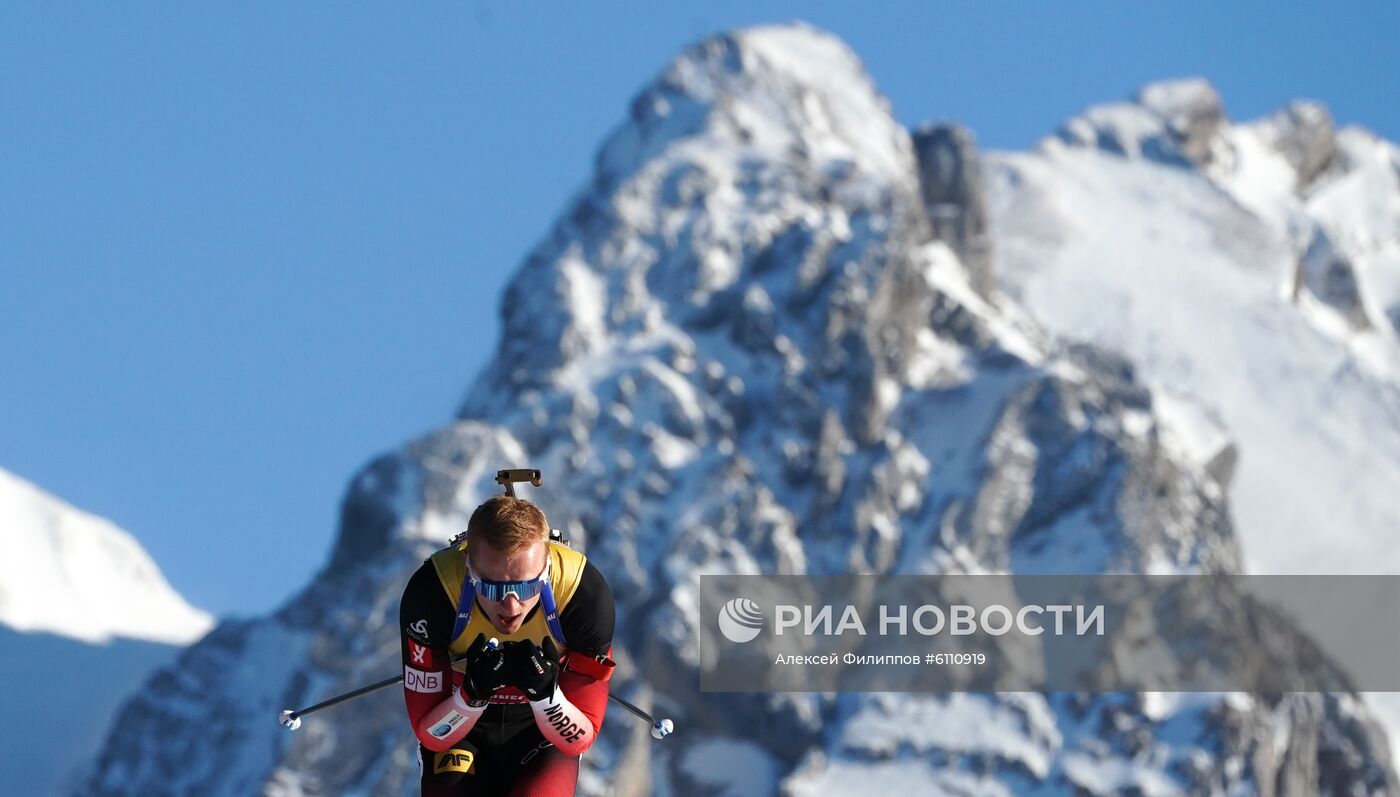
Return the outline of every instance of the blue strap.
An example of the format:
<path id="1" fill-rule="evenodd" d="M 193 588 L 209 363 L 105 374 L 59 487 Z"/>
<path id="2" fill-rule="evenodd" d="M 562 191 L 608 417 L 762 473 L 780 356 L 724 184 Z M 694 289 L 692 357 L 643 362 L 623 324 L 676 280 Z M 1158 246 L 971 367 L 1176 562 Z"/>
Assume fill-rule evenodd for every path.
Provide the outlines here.
<path id="1" fill-rule="evenodd" d="M 471 614 L 474 609 L 475 589 L 470 574 L 464 573 L 462 587 L 459 596 L 458 609 L 452 634 L 450 644 L 455 642 L 465 629 L 470 619 Z"/>
<path id="2" fill-rule="evenodd" d="M 546 583 L 541 593 L 541 608 L 545 613 L 545 620 L 550 631 L 561 647 L 566 647 L 567 643 L 563 633 L 551 587 Z"/>

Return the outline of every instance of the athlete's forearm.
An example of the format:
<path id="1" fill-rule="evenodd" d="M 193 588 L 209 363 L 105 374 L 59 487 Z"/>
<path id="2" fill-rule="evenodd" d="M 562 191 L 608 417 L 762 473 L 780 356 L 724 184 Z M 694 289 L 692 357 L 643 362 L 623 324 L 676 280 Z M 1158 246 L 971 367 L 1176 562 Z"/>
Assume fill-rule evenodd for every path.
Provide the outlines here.
<path id="1" fill-rule="evenodd" d="M 578 755 L 588 749 L 596 739 L 597 729 L 585 713 L 578 707 L 556 686 L 551 697 L 537 701 L 531 701 L 530 706 L 537 725 L 544 738 L 565 754 Z"/>
<path id="2" fill-rule="evenodd" d="M 478 704 L 469 703 L 460 690 L 454 690 L 450 697 L 428 710 L 414 726 L 415 734 L 425 747 L 436 752 L 442 752 L 452 747 L 470 732 L 486 708 L 485 701 Z"/>
<path id="3" fill-rule="evenodd" d="M 425 563 L 410 579 L 400 603 L 401 647 L 404 670 L 403 693 L 409 721 L 415 735 L 424 746 L 436 752 L 442 752 L 461 740 L 474 725 L 481 712 L 466 705 L 463 698 L 458 698 L 453 686 L 458 677 L 451 667 L 450 645 L 452 624 L 455 610 L 443 590 L 432 563 Z"/>

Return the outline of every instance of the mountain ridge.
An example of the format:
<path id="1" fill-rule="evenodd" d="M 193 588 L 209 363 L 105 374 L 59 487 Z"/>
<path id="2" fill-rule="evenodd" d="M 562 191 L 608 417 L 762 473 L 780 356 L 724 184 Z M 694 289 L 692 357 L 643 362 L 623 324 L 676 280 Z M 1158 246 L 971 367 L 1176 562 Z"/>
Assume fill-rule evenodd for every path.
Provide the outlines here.
<path id="1" fill-rule="evenodd" d="M 136 539 L 109 521 L 70 506 L 19 477 L 0 470 L 0 552 L 0 623 L 22 632 L 48 632 L 88 642 L 103 643 L 117 637 L 174 644 L 191 643 L 213 625 L 211 616 L 189 605 L 171 587 Z"/>
<path id="2" fill-rule="evenodd" d="M 15 719 L 0 730 L 0 745 L 9 752 L 0 762 L 0 783 L 26 794 L 57 794 L 71 786 L 85 760 L 97 754 L 107 726 L 129 692 L 140 687 L 150 673 L 174 659 L 180 646 L 196 641 L 214 622 L 209 615 L 192 607 L 174 591 L 133 536 L 104 519 L 75 508 L 17 476 L 0 469 L 0 680 L 11 686 L 6 699 L 7 715 Z"/>

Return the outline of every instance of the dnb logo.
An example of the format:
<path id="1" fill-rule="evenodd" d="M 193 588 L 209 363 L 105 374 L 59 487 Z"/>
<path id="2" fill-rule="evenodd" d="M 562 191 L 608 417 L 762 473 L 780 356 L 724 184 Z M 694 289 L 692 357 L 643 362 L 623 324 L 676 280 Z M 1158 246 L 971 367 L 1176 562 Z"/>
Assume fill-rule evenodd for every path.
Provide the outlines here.
<path id="1" fill-rule="evenodd" d="M 725 604 L 719 613 L 718 622 L 722 634 L 733 643 L 746 643 L 756 638 L 763 628 L 763 617 L 759 606 L 753 601 L 746 598 L 734 598 Z"/>
<path id="2" fill-rule="evenodd" d="M 436 757 L 434 769 L 434 774 L 440 775 L 447 773 L 472 773 L 474 762 L 474 753 L 470 751 L 453 749 L 444 752 L 436 753 Z"/>

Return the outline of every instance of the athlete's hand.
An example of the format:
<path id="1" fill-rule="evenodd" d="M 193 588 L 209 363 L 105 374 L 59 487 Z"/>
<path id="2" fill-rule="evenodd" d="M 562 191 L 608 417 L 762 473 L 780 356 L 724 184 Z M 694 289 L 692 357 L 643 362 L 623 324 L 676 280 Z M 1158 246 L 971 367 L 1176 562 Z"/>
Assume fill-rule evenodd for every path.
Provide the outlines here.
<path id="1" fill-rule="evenodd" d="M 498 688 L 507 684 L 505 659 L 503 650 L 488 646 L 484 633 L 479 633 L 466 652 L 466 666 L 461 690 L 472 700 L 483 700 L 489 698 Z"/>
<path id="2" fill-rule="evenodd" d="M 510 683 L 525 693 L 532 702 L 552 697 L 557 680 L 559 668 L 559 652 L 551 637 L 545 637 L 543 648 L 528 640 L 507 643 L 504 650 L 505 670 Z"/>

